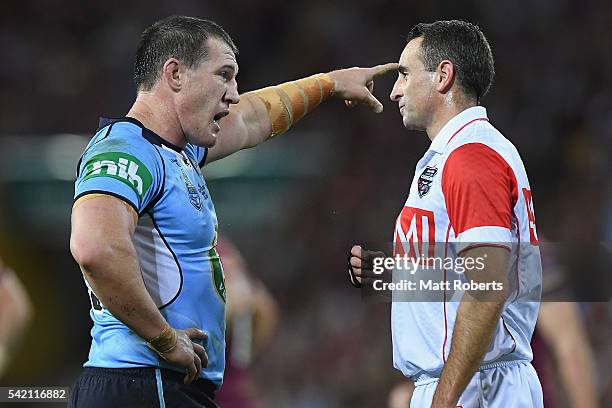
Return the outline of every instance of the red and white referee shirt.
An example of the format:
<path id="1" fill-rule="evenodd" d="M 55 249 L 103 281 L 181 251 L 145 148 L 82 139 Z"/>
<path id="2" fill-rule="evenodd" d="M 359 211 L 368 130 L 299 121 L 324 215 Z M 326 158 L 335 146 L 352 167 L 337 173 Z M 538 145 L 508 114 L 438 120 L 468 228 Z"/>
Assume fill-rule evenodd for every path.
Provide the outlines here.
<path id="1" fill-rule="evenodd" d="M 483 361 L 483 365 L 515 360 L 532 361 L 530 342 L 538 314 L 541 285 L 541 266 L 531 191 L 523 163 L 515 146 L 490 124 L 485 108 L 477 106 L 465 110 L 450 120 L 440 131 L 423 157 L 417 164 L 414 177 L 406 203 L 397 219 L 394 234 L 395 254 L 414 256 L 440 257 L 457 259 L 461 252 L 472 246 L 504 246 L 510 250 L 514 283 L 511 295 L 499 320 L 492 343 Z M 394 298 L 392 306 L 392 333 L 394 366 L 410 377 L 425 373 L 438 376 L 449 354 L 453 329 L 461 293 L 430 290 L 430 295 L 423 301 Z M 451 280 L 446 270 L 439 270 L 428 275 L 418 274 L 412 277 L 422 281 L 426 275 L 435 281 Z"/>

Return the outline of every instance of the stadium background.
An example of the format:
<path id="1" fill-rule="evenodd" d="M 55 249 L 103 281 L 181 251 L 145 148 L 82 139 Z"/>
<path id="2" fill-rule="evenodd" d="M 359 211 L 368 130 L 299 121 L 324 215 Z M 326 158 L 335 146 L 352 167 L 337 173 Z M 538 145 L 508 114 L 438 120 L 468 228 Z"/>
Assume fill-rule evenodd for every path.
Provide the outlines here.
<path id="1" fill-rule="evenodd" d="M 479 24 L 492 44 L 497 72 L 495 83 L 484 103 L 494 124 L 519 148 L 531 179 L 539 231 L 555 242 L 576 243 L 569 246 L 592 250 L 592 243 L 612 240 L 612 151 L 612 54 L 608 45 L 612 34 L 612 8 L 606 0 L 540 0 L 528 2 L 455 1 L 309 2 L 258 1 L 94 2 L 52 1 L 5 2 L 0 17 L 0 48 L 5 56 L 0 71 L 0 256 L 17 271 L 32 296 L 36 315 L 16 358 L 0 384 L 65 385 L 73 383 L 89 347 L 88 301 L 80 273 L 69 253 L 69 222 L 75 162 L 102 115 L 123 116 L 133 101 L 135 90 L 131 81 L 133 56 L 140 32 L 157 19 L 172 14 L 186 14 L 216 20 L 230 33 L 239 47 L 239 90 L 245 91 L 340 67 L 365 66 L 396 61 L 405 44 L 404 36 L 416 22 L 459 17 Z M 205 171 L 219 217 L 221 233 L 231 237 L 242 251 L 252 270 L 271 290 L 281 307 L 281 326 L 272 345 L 257 358 L 252 369 L 265 407 L 382 407 L 388 392 L 401 378 L 392 368 L 388 304 L 362 302 L 358 293 L 348 286 L 345 267 L 347 252 L 353 242 L 390 240 L 395 217 L 403 204 L 415 163 L 429 144 L 425 135 L 404 130 L 396 106 L 388 98 L 395 74 L 377 81 L 375 91 L 386 110 L 378 116 L 361 107 L 348 111 L 340 101 L 328 102 L 278 140 L 215 164 Z M 610 369 L 610 303 L 582 306 L 597 357 L 604 406 L 612 404 Z M 573 250 L 570 282 L 580 277 L 587 287 L 609 286 L 610 269 L 595 256 L 580 257 L 580 250 Z"/>

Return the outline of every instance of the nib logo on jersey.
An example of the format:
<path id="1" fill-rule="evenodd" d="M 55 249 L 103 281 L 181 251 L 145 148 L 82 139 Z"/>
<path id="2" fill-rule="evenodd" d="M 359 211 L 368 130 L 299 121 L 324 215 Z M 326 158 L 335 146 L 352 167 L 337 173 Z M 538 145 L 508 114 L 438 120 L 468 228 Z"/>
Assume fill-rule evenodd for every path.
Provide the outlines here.
<path id="1" fill-rule="evenodd" d="M 144 164 L 132 155 L 124 153 L 107 152 L 93 156 L 88 162 L 85 168 L 85 176 L 84 181 L 96 177 L 110 177 L 119 180 L 134 190 L 141 199 L 144 194 L 150 187 L 152 183 L 152 178 L 151 174 Z"/>

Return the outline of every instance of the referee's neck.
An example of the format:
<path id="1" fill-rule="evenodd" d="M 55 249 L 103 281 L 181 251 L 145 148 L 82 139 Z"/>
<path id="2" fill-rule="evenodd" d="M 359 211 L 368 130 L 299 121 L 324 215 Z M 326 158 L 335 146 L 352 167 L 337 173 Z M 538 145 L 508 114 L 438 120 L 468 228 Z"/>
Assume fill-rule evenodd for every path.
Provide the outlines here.
<path id="1" fill-rule="evenodd" d="M 456 103 L 451 100 L 450 103 L 446 103 L 436 110 L 432 116 L 431 124 L 426 128 L 426 132 L 430 140 L 433 141 L 437 136 L 442 128 L 453 118 L 465 110 L 472 107 L 477 106 L 477 102 L 461 103 Z"/>

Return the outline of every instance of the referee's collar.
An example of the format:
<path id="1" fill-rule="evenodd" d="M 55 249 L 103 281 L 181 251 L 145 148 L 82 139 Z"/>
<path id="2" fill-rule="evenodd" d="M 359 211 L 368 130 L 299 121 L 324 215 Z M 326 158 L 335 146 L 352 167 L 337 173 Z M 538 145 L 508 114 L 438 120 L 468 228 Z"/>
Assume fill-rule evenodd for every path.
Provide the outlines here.
<path id="1" fill-rule="evenodd" d="M 475 106 L 466 109 L 448 121 L 442 128 L 432 142 L 429 149 L 439 153 L 443 153 L 446 147 L 453 137 L 469 125 L 477 121 L 482 120 L 488 121 L 487 113 L 485 108 L 481 106 Z"/>

